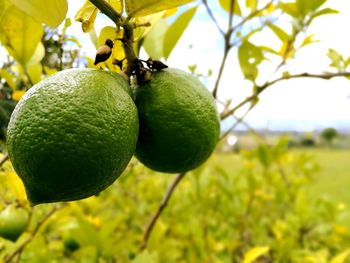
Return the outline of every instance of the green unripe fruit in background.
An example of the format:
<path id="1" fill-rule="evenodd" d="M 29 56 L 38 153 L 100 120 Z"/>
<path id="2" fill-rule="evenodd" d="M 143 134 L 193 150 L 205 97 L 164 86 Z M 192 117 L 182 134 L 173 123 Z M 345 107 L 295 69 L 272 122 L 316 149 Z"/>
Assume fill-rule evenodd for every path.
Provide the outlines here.
<path id="1" fill-rule="evenodd" d="M 4 210 L 0 212 L 0 236 L 11 241 L 15 242 L 22 233 L 27 229 L 29 222 L 29 214 L 24 208 L 18 207 L 15 205 L 8 205 Z"/>

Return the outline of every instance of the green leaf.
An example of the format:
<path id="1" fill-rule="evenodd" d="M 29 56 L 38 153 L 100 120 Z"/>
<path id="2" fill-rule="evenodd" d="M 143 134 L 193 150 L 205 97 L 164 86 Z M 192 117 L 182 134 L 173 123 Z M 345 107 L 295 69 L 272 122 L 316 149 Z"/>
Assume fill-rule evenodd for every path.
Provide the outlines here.
<path id="1" fill-rule="evenodd" d="M 345 61 L 345 68 L 347 68 L 350 64 L 350 57 L 348 57 Z"/>
<path id="2" fill-rule="evenodd" d="M 269 23 L 268 26 L 282 42 L 284 42 L 289 41 L 291 37 L 282 29 L 279 27 L 271 23 Z"/>
<path id="3" fill-rule="evenodd" d="M 28 67 L 27 71 L 32 84 L 35 84 L 41 81 L 42 75 L 43 70 L 42 65 L 41 63 L 38 63 L 34 64 L 29 67 Z"/>
<path id="4" fill-rule="evenodd" d="M 245 42 L 239 47 L 238 52 L 238 56 L 241 69 L 246 79 L 253 81 L 255 80 L 258 74 L 258 65 L 263 61 L 264 57 L 262 49 L 256 46 L 249 42 Z"/>
<path id="5" fill-rule="evenodd" d="M 231 10 L 231 4 L 232 0 L 219 0 L 219 2 L 221 6 L 225 11 L 230 12 Z M 240 5 L 239 7 L 239 3 L 238 1 L 234 1 L 234 4 L 233 13 L 239 16 L 241 16 L 242 15 Z"/>
<path id="6" fill-rule="evenodd" d="M 34 54 L 36 63 L 40 57 L 40 53 L 42 56 L 41 48 L 39 44 L 43 35 L 43 28 L 42 24 L 37 21 L 33 18 L 20 10 L 15 6 L 13 5 L 7 9 L 5 13 L 2 17 L 0 21 L 0 39 L 2 43 L 5 47 L 11 56 L 18 62 L 24 66 L 33 63 L 31 60 Z"/>
<path id="7" fill-rule="evenodd" d="M 17 89 L 16 88 L 16 76 L 15 76 L 9 72 L 3 69 L 0 69 L 0 78 L 4 79 L 7 83 L 9 87 L 13 90 Z"/>
<path id="8" fill-rule="evenodd" d="M 299 15 L 298 5 L 297 7 L 296 3 L 292 2 L 293 3 L 279 3 L 278 6 L 280 9 L 291 16 L 296 18 L 299 17 L 300 13 Z"/>
<path id="9" fill-rule="evenodd" d="M 39 22 L 44 23 L 49 26 L 54 28 L 59 26 L 66 16 L 68 9 L 68 5 L 66 0 L 33 0 L 29 1 L 25 0 L 10 0 L 11 2 L 24 12 L 38 20 Z"/>
<path id="10" fill-rule="evenodd" d="M 107 0 L 109 3 L 117 12 L 122 13 L 123 11 L 123 7 L 122 0 Z"/>
<path id="11" fill-rule="evenodd" d="M 126 6 L 126 10 L 129 17 L 137 17 L 144 16 L 156 13 L 162 11 L 174 8 L 194 1 L 195 0 L 175 0 L 177 1 L 171 0 L 126 0 L 125 2 Z"/>
<path id="12" fill-rule="evenodd" d="M 260 50 L 261 48 L 262 50 L 273 54 L 276 55 L 280 56 L 279 52 L 275 50 L 270 47 L 266 46 L 259 46 Z"/>
<path id="13" fill-rule="evenodd" d="M 323 9 L 322 9 L 318 11 L 312 15 L 312 19 L 313 19 L 320 16 L 330 14 L 338 14 L 339 12 L 340 11 L 333 9 L 329 8 L 325 8 Z"/>
<path id="14" fill-rule="evenodd" d="M 319 42 L 319 40 L 315 40 L 313 39 L 314 35 L 312 34 L 308 36 L 303 40 L 303 42 L 300 47 L 303 47 L 310 44 L 317 42 Z"/>
<path id="15" fill-rule="evenodd" d="M 123 34 L 123 31 L 121 30 L 118 31 L 117 28 L 111 26 L 107 26 L 103 28 L 102 28 L 99 35 L 98 40 L 98 45 L 99 47 L 103 45 L 107 39 L 111 39 L 114 43 L 112 54 L 109 59 L 105 61 L 106 64 L 109 69 L 113 69 L 115 70 L 115 72 L 118 67 L 112 64 L 112 60 L 115 59 L 120 60 L 125 58 L 125 54 L 122 45 L 121 41 L 116 41 L 115 39 L 121 38 Z"/>
<path id="16" fill-rule="evenodd" d="M 170 26 L 165 35 L 163 46 L 163 56 L 167 59 L 183 33 L 195 14 L 197 9 L 197 7 L 193 7 L 182 14 L 178 17 L 174 23 Z"/>
<path id="17" fill-rule="evenodd" d="M 333 49 L 329 49 L 328 54 L 327 54 L 330 59 L 333 62 L 329 65 L 339 70 L 343 70 L 344 68 L 344 58 L 338 52 Z"/>
<path id="18" fill-rule="evenodd" d="M 81 8 L 79 9 L 74 18 L 75 20 L 82 23 L 82 28 L 83 32 L 90 32 L 92 29 L 94 25 L 95 20 L 97 15 L 98 10 L 92 3 L 87 0 Z"/>
<path id="19" fill-rule="evenodd" d="M 157 257 L 155 253 L 152 253 L 152 254 L 146 250 L 141 253 L 137 255 L 137 256 L 133 261 L 132 259 L 132 263 L 153 263 L 158 262 L 157 259 Z"/>
<path id="20" fill-rule="evenodd" d="M 264 254 L 265 254 L 269 251 L 269 247 L 255 247 L 249 250 L 249 251 L 245 253 L 243 263 L 252 263 L 258 258 Z"/>
<path id="21" fill-rule="evenodd" d="M 256 10 L 258 2 L 257 0 L 246 0 L 246 4 L 247 8 L 251 9 L 252 10 Z"/>
<path id="22" fill-rule="evenodd" d="M 332 259 L 330 263 L 344 263 L 350 254 L 350 250 L 348 249 L 339 254 L 335 257 Z"/>
<path id="23" fill-rule="evenodd" d="M 32 56 L 28 62 L 27 62 L 26 66 L 29 66 L 37 63 L 41 61 L 43 58 L 45 54 L 45 50 L 44 45 L 40 42 L 37 46 Z"/>
<path id="24" fill-rule="evenodd" d="M 135 42 L 147 35 L 152 28 L 158 21 L 164 17 L 165 11 L 163 11 L 151 15 L 140 17 L 135 18 L 131 19 L 131 23 L 132 21 L 135 25 L 150 24 L 150 26 L 139 26 L 135 28 L 134 33 L 134 40 Z"/>
<path id="25" fill-rule="evenodd" d="M 163 20 L 158 21 L 148 34 L 146 36 L 143 42 L 143 46 L 149 56 L 154 59 L 157 60 L 161 59 L 163 56 L 163 46 L 165 33 L 169 27 L 165 19 L 161 19 Z"/>
<path id="26" fill-rule="evenodd" d="M 316 10 L 326 2 L 328 0 L 315 0 L 309 1 L 301 0 L 297 0 L 296 2 L 299 12 L 301 12 L 301 14 L 305 15 L 308 13 Z"/>
<path id="27" fill-rule="evenodd" d="M 12 4 L 7 0 L 0 0 L 0 18 L 1 20 L 1 16 L 5 13 L 6 9 Z"/>

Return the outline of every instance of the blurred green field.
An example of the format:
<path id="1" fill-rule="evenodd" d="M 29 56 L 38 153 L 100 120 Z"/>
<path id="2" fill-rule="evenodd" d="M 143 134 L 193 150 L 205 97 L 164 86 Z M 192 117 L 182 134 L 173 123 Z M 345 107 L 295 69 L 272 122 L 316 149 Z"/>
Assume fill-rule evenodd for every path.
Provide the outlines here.
<path id="1" fill-rule="evenodd" d="M 336 202 L 343 202 L 350 206 L 350 193 L 349 189 L 350 185 L 350 149 L 343 149 L 307 148 L 294 150 L 292 151 L 299 154 L 303 153 L 312 156 L 315 161 L 319 166 L 319 171 L 314 175 L 315 179 L 313 183 L 309 187 L 312 194 L 316 196 L 318 195 L 322 195 Z M 212 158 L 216 165 L 220 165 L 224 169 L 231 174 L 238 174 L 240 169 L 242 168 L 242 163 L 239 154 L 217 154 Z"/>
<path id="2" fill-rule="evenodd" d="M 30 225 L 16 243 L 0 238 L 0 261 L 15 251 L 18 246 L 26 240 L 45 216 L 56 207 L 60 207 L 54 215 L 50 217 L 23 251 L 20 262 L 36 263 L 41 262 L 91 262 L 160 263 L 211 262 L 216 263 L 245 262 L 243 259 L 258 251 L 259 262 L 288 262 L 298 263 L 332 262 L 346 263 L 350 256 L 350 195 L 347 190 L 350 183 L 348 176 L 350 169 L 350 150 L 328 149 L 315 148 L 311 149 L 289 149 L 282 141 L 271 146 L 261 145 L 255 149 L 243 151 L 239 154 L 235 153 L 216 153 L 203 165 L 189 173 L 182 180 L 155 226 L 147 244 L 147 249 L 141 251 L 146 228 L 151 217 L 157 209 L 165 191 L 175 175 L 156 173 L 146 168 L 134 159 L 118 181 L 98 196 L 78 201 L 61 204 L 50 204 L 40 205 L 33 208 L 28 206 L 22 184 L 13 170 L 10 162 L 6 162 L 0 171 L 0 210 L 9 205 L 21 205 L 29 211 L 32 218 Z M 343 257 L 343 261 L 332 261 L 338 257 Z"/>
<path id="3" fill-rule="evenodd" d="M 315 160 L 319 165 L 320 169 L 315 175 L 315 183 L 309 186 L 311 191 L 314 195 L 324 195 L 338 202 L 343 202 L 350 206 L 350 193 L 349 189 L 350 185 L 350 150 L 338 149 L 306 149 L 304 150 L 297 150 L 305 152 L 314 156 Z"/>

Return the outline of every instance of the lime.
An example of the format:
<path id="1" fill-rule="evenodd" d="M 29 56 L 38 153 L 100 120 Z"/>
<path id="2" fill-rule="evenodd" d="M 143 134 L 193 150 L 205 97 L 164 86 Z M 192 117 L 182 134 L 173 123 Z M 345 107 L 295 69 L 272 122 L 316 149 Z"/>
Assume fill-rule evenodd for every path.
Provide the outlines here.
<path id="1" fill-rule="evenodd" d="M 99 193 L 115 181 L 125 168 L 134 153 L 138 132 L 138 120 L 136 107 L 130 95 L 129 86 L 122 76 L 93 69 L 68 69 L 47 78 L 31 88 L 23 97 L 17 105 L 11 117 L 8 129 L 7 141 L 9 156 L 17 173 L 23 181 L 29 201 L 33 204 L 75 200 L 85 198 Z"/>
<path id="2" fill-rule="evenodd" d="M 29 216 L 28 212 L 24 209 L 15 205 L 9 205 L 1 212 L 0 213 L 0 236 L 4 238 L 12 241 L 15 242 L 21 234 L 25 231 L 28 226 L 29 222 Z"/>
<path id="3" fill-rule="evenodd" d="M 139 87 L 136 92 L 136 98 L 135 102 L 139 113 L 140 128 L 136 151 L 136 157 L 146 166 L 154 170 L 168 173 L 183 172 L 193 169 L 200 165 L 210 156 L 214 149 L 218 139 L 220 128 L 218 114 L 214 99 L 210 93 L 200 81 L 195 77 L 185 72 L 175 69 L 166 69 L 155 73 L 152 80 Z"/>

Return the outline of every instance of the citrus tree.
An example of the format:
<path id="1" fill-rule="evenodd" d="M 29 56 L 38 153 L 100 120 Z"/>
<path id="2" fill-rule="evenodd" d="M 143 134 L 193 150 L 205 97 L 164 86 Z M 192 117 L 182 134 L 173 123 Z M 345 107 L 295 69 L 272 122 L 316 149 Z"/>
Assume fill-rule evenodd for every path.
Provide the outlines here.
<path id="1" fill-rule="evenodd" d="M 20 91 L 30 89 L 17 105 L 8 128 L 7 143 L 9 155 L 5 153 L 1 162 L 8 186 L 2 195 L 4 209 L 0 217 L 0 236 L 11 241 L 0 244 L 0 252 L 5 263 L 13 260 L 34 262 L 39 261 L 144 262 L 272 262 L 343 262 L 350 252 L 344 249 L 348 244 L 349 236 L 343 223 L 350 216 L 323 199 L 308 199 L 304 186 L 311 181 L 317 166 L 307 155 L 295 156 L 287 151 L 287 140 L 282 138 L 275 146 L 269 146 L 257 135 L 261 145 L 252 151 L 242 152 L 241 157 L 245 165 L 236 177 L 219 164 L 210 165 L 204 164 L 218 142 L 226 137 L 224 132 L 219 139 L 219 122 L 233 116 L 238 120 L 226 133 L 231 132 L 258 103 L 260 95 L 276 83 L 295 78 L 314 78 L 327 79 L 350 76 L 347 70 L 350 61 L 331 48 L 328 54 L 332 69 L 326 69 L 320 73 L 301 72 L 294 75 L 288 71 L 288 63 L 300 49 L 315 42 L 315 37 L 308 34 L 308 28 L 321 16 L 335 14 L 339 11 L 324 6 L 327 0 L 303 1 L 255 1 L 219 0 L 217 4 L 226 13 L 227 27 L 223 28 L 209 1 L 171 0 L 91 0 L 85 2 L 75 17 L 85 33 L 89 32 L 97 51 L 95 60 L 85 57 L 86 65 L 95 69 L 67 69 L 52 76 L 46 76 L 74 65 L 64 66 L 64 41 L 77 41 L 65 37 L 65 30 L 72 23 L 66 16 L 69 2 L 65 0 L 0 0 L 0 42 L 13 60 L 15 68 L 0 71 L 1 83 L 11 89 L 12 98 Z M 198 81 L 195 66 L 190 67 L 191 75 L 163 63 L 169 56 L 199 8 L 204 8 L 222 37 L 224 45 L 214 87 L 210 87 L 211 93 Z M 216 101 L 221 105 L 218 113 L 214 102 L 222 85 L 221 81 L 229 52 L 236 52 L 242 73 L 253 89 L 251 95 L 235 105 L 230 101 Z M 43 47 L 44 25 L 61 30 L 55 51 L 51 53 L 60 55 L 59 64 L 50 56 L 50 50 Z M 272 31 L 281 43 L 278 49 L 254 43 L 254 37 Z M 97 36 L 93 26 L 100 12 L 116 25 L 103 27 Z M 81 201 L 31 207 L 25 196 L 24 189 L 13 168 L 22 179 L 31 205 L 51 202 L 70 201 L 97 195 Z M 259 68 L 268 60 L 273 66 L 272 76 L 261 76 Z M 151 170 L 177 174 L 171 182 L 158 179 L 160 175 Z M 165 210 L 177 187 L 182 185 L 181 194 L 175 196 L 172 208 Z M 121 183 L 102 191 L 112 184 L 122 171 L 126 174 L 117 180 Z M 137 159 L 152 170 L 147 169 L 134 159 L 125 168 L 134 152 Z M 26 81 L 29 86 L 13 85 L 19 79 Z M 145 50 L 151 58 L 140 58 L 140 50 Z M 238 109 L 247 109 L 243 115 L 236 117 Z M 280 17 L 285 20 L 282 27 L 275 19 Z M 169 184 L 163 196 L 159 191 Z M 176 17 L 177 7 L 183 12 Z M 158 207 L 152 205 L 160 199 Z M 13 166 L 6 160 L 10 157 Z M 47 67 L 52 62 L 55 66 Z"/>

